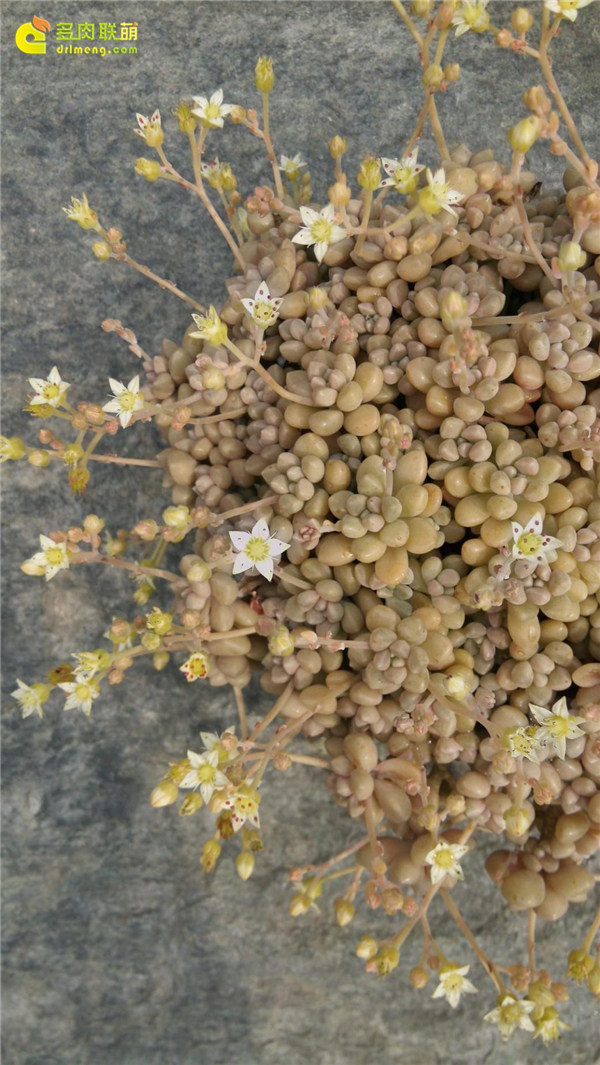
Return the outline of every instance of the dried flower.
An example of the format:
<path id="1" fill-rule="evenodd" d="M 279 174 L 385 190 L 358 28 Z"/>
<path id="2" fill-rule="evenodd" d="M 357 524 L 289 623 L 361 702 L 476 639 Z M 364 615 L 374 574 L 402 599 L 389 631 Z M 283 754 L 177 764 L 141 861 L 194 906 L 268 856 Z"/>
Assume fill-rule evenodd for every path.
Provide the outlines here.
<path id="1" fill-rule="evenodd" d="M 214 306 L 210 305 L 207 315 L 192 314 L 192 317 L 198 328 L 189 334 L 192 337 L 202 339 L 207 341 L 214 346 L 217 346 L 224 343 L 227 338 L 227 326 L 220 318 Z"/>

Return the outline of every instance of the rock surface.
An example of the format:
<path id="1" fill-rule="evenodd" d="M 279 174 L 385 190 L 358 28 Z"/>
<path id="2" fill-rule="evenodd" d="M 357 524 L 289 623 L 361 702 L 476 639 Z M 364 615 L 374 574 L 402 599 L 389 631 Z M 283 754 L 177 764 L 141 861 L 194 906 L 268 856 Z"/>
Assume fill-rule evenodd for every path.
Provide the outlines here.
<path id="1" fill-rule="evenodd" d="M 562 1043 L 546 1049 L 519 1035 L 505 1047 L 480 1016 L 494 1004 L 481 972 L 475 978 L 481 990 L 455 1013 L 408 987 L 407 974 L 419 947 L 411 941 L 398 971 L 384 982 L 365 977 L 352 949 L 359 934 L 391 920 L 362 910 L 350 928 L 337 930 L 326 898 L 321 911 L 295 922 L 287 914 L 287 868 L 326 857 L 355 839 L 358 830 L 305 770 L 270 776 L 262 809 L 266 846 L 253 879 L 242 885 L 227 858 L 210 878 L 201 873 L 197 859 L 209 821 L 150 809 L 147 798 L 168 761 L 196 743 L 199 728 L 222 729 L 235 719 L 228 692 L 186 686 L 174 665 L 159 675 L 143 664 L 99 700 L 90 719 L 49 706 L 44 720 L 21 720 L 9 695 L 16 675 L 32 684 L 74 650 L 94 648 L 112 615 L 128 609 L 129 583 L 109 572 L 69 571 L 48 584 L 21 575 L 18 563 L 36 550 L 38 533 L 79 522 L 90 510 L 108 517 L 111 530 L 159 513 L 165 501 L 155 472 L 98 468 L 84 502 L 70 496 L 62 472 L 8 467 L 4 492 L 4 1059 L 8 1065 L 367 1065 L 481 1065 L 482 1061 L 587 1065 L 598 1062 L 598 1012 L 589 996 L 575 989 L 565 1017 L 575 1028 Z M 104 402 L 107 374 L 127 379 L 137 371 L 133 354 L 98 327 L 106 316 L 121 318 L 148 351 L 157 351 L 163 335 L 179 338 L 189 321 L 186 307 L 117 264 L 100 265 L 90 253 L 91 239 L 67 221 L 59 208 L 84 190 L 104 218 L 123 229 L 132 254 L 206 302 L 219 299 L 229 264 L 226 251 L 188 195 L 166 183 L 151 186 L 133 174 L 132 165 L 145 146 L 131 134 L 135 113 L 161 108 L 176 159 L 184 157 L 170 112 L 180 98 L 225 87 L 225 100 L 254 104 L 253 67 L 258 54 L 274 55 L 277 80 L 272 127 L 279 152 L 301 152 L 310 163 L 316 198 L 332 183 L 326 141 L 338 131 L 350 139 L 349 176 L 367 151 L 398 156 L 412 128 L 421 92 L 414 48 L 389 4 L 367 2 L 217 0 L 212 2 L 47 3 L 40 14 L 52 24 L 46 56 L 24 55 L 14 45 L 15 30 L 32 15 L 28 6 L 4 0 L 2 38 L 4 69 L 4 434 L 35 435 L 22 413 L 27 376 L 44 376 L 55 363 L 76 397 Z M 531 62 L 468 35 L 450 46 L 464 73 L 441 105 L 448 140 L 505 152 L 506 130 L 523 112 L 518 96 L 539 77 Z M 555 67 L 587 144 L 598 153 L 600 10 L 593 5 L 557 41 Z M 483 876 L 478 852 L 455 896 L 486 947 L 510 942 L 523 959 L 524 930 Z M 137 55 L 57 55 L 56 23 L 93 23 L 110 23 L 137 22 Z M 228 127 L 214 149 L 234 166 L 244 195 L 269 175 L 257 147 L 240 128 Z M 563 924 L 541 928 L 540 957 L 558 975 L 592 911 L 591 905 L 572 908 Z M 444 948 L 452 959 L 468 960 L 468 951 L 439 907 L 433 917 Z M 152 435 L 141 428 L 118 439 L 115 446 L 151 456 Z M 560 162 L 538 151 L 539 175 L 552 186 Z M 506 23 L 512 3 L 494 3 L 494 20 Z M 431 141 L 424 137 L 421 158 L 434 163 Z"/>

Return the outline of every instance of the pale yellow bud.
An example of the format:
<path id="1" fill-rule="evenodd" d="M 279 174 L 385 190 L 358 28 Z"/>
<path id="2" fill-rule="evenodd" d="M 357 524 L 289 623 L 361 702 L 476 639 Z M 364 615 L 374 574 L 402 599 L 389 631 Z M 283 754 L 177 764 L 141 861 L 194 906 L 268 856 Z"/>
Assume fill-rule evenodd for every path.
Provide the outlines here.
<path id="1" fill-rule="evenodd" d="M 190 512 L 187 506 L 181 505 L 179 506 L 170 506 L 165 509 L 162 514 L 163 521 L 168 527 L 180 530 L 186 528 L 190 521 Z"/>
<path id="2" fill-rule="evenodd" d="M 412 987 L 416 989 L 422 989 L 428 981 L 429 977 L 429 972 L 422 966 L 417 966 L 410 970 L 409 979 Z"/>
<path id="3" fill-rule="evenodd" d="M 345 181 L 338 181 L 328 188 L 328 200 L 338 209 L 346 207 L 351 197 L 351 191 Z"/>
<path id="4" fill-rule="evenodd" d="M 514 31 L 520 34 L 524 34 L 530 29 L 534 21 L 533 16 L 527 8 L 519 7 L 512 11 L 511 16 L 511 26 Z"/>
<path id="5" fill-rule="evenodd" d="M 170 660 L 170 654 L 165 651 L 154 652 L 152 659 L 154 669 L 161 672 L 166 666 Z"/>
<path id="6" fill-rule="evenodd" d="M 532 818 L 524 806 L 513 805 L 506 811 L 504 815 L 507 833 L 512 837 L 518 839 L 526 834 L 531 824 Z"/>
<path id="7" fill-rule="evenodd" d="M 151 632 L 146 632 L 141 636 L 140 641 L 141 645 L 147 650 L 153 652 L 158 650 L 161 645 L 161 639 L 158 634 Z"/>
<path id="8" fill-rule="evenodd" d="M 252 875 L 255 865 L 255 861 L 254 854 L 244 851 L 235 858 L 236 870 L 240 878 L 245 881 Z"/>
<path id="9" fill-rule="evenodd" d="M 50 462 L 50 456 L 45 452 L 38 449 L 33 449 L 27 457 L 28 462 L 33 466 L 37 468 L 43 468 L 48 466 Z"/>
<path id="10" fill-rule="evenodd" d="M 428 18 L 433 10 L 434 0 L 412 0 L 410 7 L 411 12 L 415 17 Z"/>
<path id="11" fill-rule="evenodd" d="M 326 289 L 315 286 L 310 289 L 308 293 L 309 307 L 311 311 L 317 311 L 329 305 L 330 303 L 330 299 Z"/>
<path id="12" fill-rule="evenodd" d="M 203 801 L 200 793 L 196 792 L 192 792 L 185 797 L 178 811 L 181 816 L 190 816 L 199 810 L 202 805 Z"/>
<path id="13" fill-rule="evenodd" d="M 457 63 L 450 63 L 445 66 L 443 71 L 445 80 L 451 83 L 455 83 L 459 80 L 460 74 L 460 65 Z"/>
<path id="14" fill-rule="evenodd" d="M 278 657 L 288 657 L 293 653 L 295 645 L 295 640 L 285 625 L 281 625 L 276 627 L 269 638 L 268 645 L 271 654 Z"/>
<path id="15" fill-rule="evenodd" d="M 451 291 L 444 294 L 441 299 L 439 306 L 442 323 L 447 330 L 451 332 L 459 326 L 467 314 L 467 303 L 465 298 L 459 293 L 455 291 Z"/>
<path id="16" fill-rule="evenodd" d="M 105 525 L 105 521 L 97 515 L 92 514 L 85 517 L 83 523 L 83 527 L 86 532 L 92 535 L 97 535 L 101 532 Z"/>
<path id="17" fill-rule="evenodd" d="M 272 91 L 274 84 L 273 59 L 270 57 L 260 57 L 257 62 L 255 68 L 255 86 L 258 91 L 262 93 L 268 93 Z"/>
<path id="18" fill-rule="evenodd" d="M 336 920 L 339 926 L 343 927 L 351 922 L 355 914 L 355 907 L 349 900 L 342 897 L 340 897 L 334 900 L 334 909 Z"/>
<path id="19" fill-rule="evenodd" d="M 202 372 L 201 378 L 203 386 L 208 390 L 218 391 L 225 387 L 225 377 L 221 370 L 214 368 L 209 368 Z"/>
<path id="20" fill-rule="evenodd" d="M 179 128 L 183 133 L 191 133 L 195 130 L 197 122 L 196 118 L 192 113 L 190 105 L 184 101 L 176 108 L 174 113 L 177 119 Z"/>
<path id="21" fill-rule="evenodd" d="M 374 157 L 367 157 L 361 164 L 357 177 L 358 184 L 367 191 L 373 191 L 379 188 L 382 178 L 381 170 L 378 159 Z"/>
<path id="22" fill-rule="evenodd" d="M 156 181 L 161 175 L 161 167 L 158 161 L 154 160 L 150 160 L 140 156 L 136 161 L 134 168 L 136 173 L 151 182 Z"/>
<path id="23" fill-rule="evenodd" d="M 153 807 L 158 808 L 164 806 L 173 804 L 178 798 L 178 787 L 172 780 L 164 779 L 152 792 L 150 798 L 150 802 Z"/>
<path id="24" fill-rule="evenodd" d="M 92 247 L 93 255 L 100 261 L 107 261 L 111 258 L 112 254 L 111 246 L 105 241 L 96 241 Z"/>
<path id="25" fill-rule="evenodd" d="M 191 583 L 198 584 L 206 583 L 210 578 L 213 573 L 207 563 L 200 559 L 197 561 L 192 563 L 186 573 L 187 580 Z"/>
<path id="26" fill-rule="evenodd" d="M 209 872 L 213 870 L 216 865 L 222 849 L 220 844 L 216 839 L 212 839 L 205 842 L 203 846 L 200 862 L 204 871 Z"/>
<path id="27" fill-rule="evenodd" d="M 339 135 L 335 135 L 328 143 L 328 147 L 331 157 L 336 160 L 342 157 L 347 150 L 347 140 Z"/>
<path id="28" fill-rule="evenodd" d="M 356 956 L 364 960 L 368 960 L 372 958 L 377 954 L 378 948 L 378 943 L 372 936 L 366 935 L 362 935 L 356 946 L 355 951 Z"/>
<path id="29" fill-rule="evenodd" d="M 305 915 L 310 908 L 311 903 L 309 898 L 305 895 L 299 893 L 292 896 L 289 902 L 288 909 L 291 916 L 294 917 Z"/>
<path id="30" fill-rule="evenodd" d="M 434 90 L 439 88 L 444 78 L 444 72 L 442 68 L 439 64 L 429 64 L 425 69 L 422 78 L 422 82 L 426 87 Z"/>
<path id="31" fill-rule="evenodd" d="M 27 448 L 23 440 L 17 437 L 6 438 L 2 436 L 1 441 L 0 455 L 3 460 L 19 460 L 27 454 Z"/>
<path id="32" fill-rule="evenodd" d="M 558 264 L 562 273 L 580 269 L 585 265 L 587 258 L 586 254 L 582 247 L 577 242 L 571 241 L 567 241 L 560 246 L 558 256 Z"/>
<path id="33" fill-rule="evenodd" d="M 522 120 L 509 130 L 508 137 L 509 144 L 514 151 L 524 154 L 530 149 L 538 138 L 540 134 L 541 127 L 539 119 L 535 115 L 531 115 Z"/>

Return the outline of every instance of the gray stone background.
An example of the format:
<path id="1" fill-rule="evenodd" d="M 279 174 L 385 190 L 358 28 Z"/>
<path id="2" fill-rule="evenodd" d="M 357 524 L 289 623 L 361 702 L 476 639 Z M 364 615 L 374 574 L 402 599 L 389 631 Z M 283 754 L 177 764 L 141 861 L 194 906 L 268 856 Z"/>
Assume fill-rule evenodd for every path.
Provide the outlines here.
<path id="1" fill-rule="evenodd" d="M 266 846 L 251 881 L 241 884 L 228 857 L 210 878 L 201 873 L 197 859 L 209 822 L 149 808 L 148 796 L 168 761 L 198 743 L 198 729 L 224 728 L 235 719 L 228 693 L 185 684 L 174 665 L 158 675 L 142 663 L 121 686 L 106 691 L 89 719 L 51 702 L 44 719 L 22 721 L 9 694 L 17 675 L 31 684 L 75 650 L 95 647 L 112 614 L 133 610 L 127 579 L 78 567 L 47 584 L 21 574 L 17 565 L 36 550 L 38 533 L 77 522 L 92 510 L 107 517 L 112 530 L 160 513 L 164 500 L 156 472 L 97 468 L 84 502 L 72 498 L 60 470 L 40 471 L 23 464 L 4 468 L 4 1060 L 7 1065 L 302 1065 L 465 1065 L 531 1063 L 591 1065 L 598 1060 L 598 1012 L 589 996 L 575 991 L 566 1017 L 576 1028 L 561 1044 L 547 1048 L 518 1036 L 505 1046 L 480 1016 L 493 1005 L 493 992 L 439 906 L 432 917 L 450 957 L 470 962 L 480 991 L 455 1013 L 408 987 L 407 972 L 417 955 L 417 938 L 408 945 L 401 968 L 385 982 L 366 977 L 352 950 L 361 932 L 381 933 L 391 919 L 364 911 L 343 931 L 332 923 L 330 897 L 319 912 L 295 922 L 287 914 L 289 866 L 325 857 L 356 838 L 357 831 L 310 773 L 299 768 L 267 779 L 262 812 Z M 220 299 L 229 256 L 189 196 L 167 184 L 148 185 L 131 170 L 143 144 L 132 133 L 135 111 L 164 113 L 168 151 L 182 160 L 181 139 L 169 114 L 180 98 L 224 88 L 226 100 L 254 105 L 253 68 L 258 54 L 273 54 L 276 68 L 273 127 L 278 152 L 302 152 L 310 164 L 317 196 L 332 180 L 326 142 L 337 131 L 350 138 L 350 174 L 365 152 L 399 155 L 414 121 L 420 90 L 414 47 L 389 4 L 372 0 L 164 2 L 47 3 L 35 12 L 51 22 L 138 22 L 138 55 L 103 58 L 56 55 L 54 32 L 45 57 L 22 55 L 13 44 L 16 26 L 32 17 L 31 4 L 4 0 L 2 34 L 3 87 L 4 433 L 36 433 L 22 412 L 28 376 L 44 376 L 55 363 L 76 397 L 104 402 L 109 374 L 128 380 L 137 366 L 124 344 L 98 328 L 106 316 L 121 318 L 148 351 L 156 351 L 163 336 L 179 337 L 189 321 L 185 307 L 120 266 L 95 262 L 87 235 L 65 219 L 60 207 L 84 190 L 105 220 L 122 228 L 132 253 L 205 301 Z M 539 79 L 532 64 L 467 34 L 447 50 L 464 68 L 460 83 L 440 103 L 449 141 L 505 151 L 507 127 L 524 113 L 518 97 Z M 556 67 L 589 146 L 598 150 L 600 10 L 593 5 L 556 42 Z M 523 921 L 511 916 L 487 881 L 477 854 L 456 896 L 485 945 L 523 950 Z M 241 129 L 230 127 L 214 142 L 221 158 L 231 160 L 244 193 L 269 175 L 255 144 Z M 591 913 L 591 906 L 572 908 L 561 927 L 541 925 L 540 957 L 558 973 Z M 138 455 L 152 455 L 153 443 L 149 428 L 123 433 L 116 443 Z M 539 151 L 540 176 L 550 183 L 559 171 L 557 161 Z M 491 4 L 495 22 L 508 22 L 512 2 Z M 436 164 L 431 142 L 424 137 L 421 159 Z"/>

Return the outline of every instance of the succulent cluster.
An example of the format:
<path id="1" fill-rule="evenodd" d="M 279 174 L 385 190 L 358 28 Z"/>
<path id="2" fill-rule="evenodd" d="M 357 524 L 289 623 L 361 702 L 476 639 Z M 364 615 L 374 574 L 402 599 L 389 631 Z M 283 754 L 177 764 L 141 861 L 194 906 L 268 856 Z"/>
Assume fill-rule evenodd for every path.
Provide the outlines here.
<path id="1" fill-rule="evenodd" d="M 261 138 L 274 162 L 267 117 L 224 103 L 221 90 L 177 109 L 179 126 L 191 142 L 197 195 L 206 204 L 205 178 L 225 204 L 237 264 L 222 307 L 206 309 L 175 289 L 196 311 L 180 344 L 166 340 L 159 355 L 149 358 L 120 323 L 108 322 L 141 358 L 146 383 L 111 381 L 113 397 L 103 408 L 80 404 L 73 425 L 111 432 L 151 415 L 166 439 L 157 459 L 173 501 L 159 523 L 148 518 L 133 529 L 132 542 L 154 545 L 140 566 L 122 558 L 127 543 L 111 544 L 110 558 L 136 575 L 138 605 L 147 603 L 160 576 L 170 581 L 173 604 L 109 629 L 114 652 L 93 652 L 71 672 L 51 680 L 88 713 L 102 675 L 117 683 L 138 653 L 152 653 L 158 669 L 179 651 L 186 680 L 235 688 L 241 733 L 202 734 L 204 749 L 171 766 L 151 797 L 155 806 L 171 804 L 184 789 L 183 814 L 207 805 L 217 819 L 201 863 L 214 868 L 223 841 L 241 831 L 240 877 L 250 876 L 260 846 L 259 789 L 268 762 L 284 770 L 296 759 L 325 769 L 333 797 L 367 833 L 339 857 L 352 857 L 350 888 L 334 902 L 339 924 L 349 923 L 363 874 L 368 906 L 407 916 L 398 934 L 383 942 L 364 936 L 356 950 L 369 971 L 385 974 L 397 965 L 399 948 L 438 891 L 478 955 L 482 955 L 448 892 L 462 876 L 460 861 L 480 830 L 499 839 L 485 866 L 510 908 L 529 912 L 530 965 L 505 968 L 520 999 L 508 990 L 497 966 L 485 961 L 500 996 L 490 1018 L 506 1036 L 520 1026 L 550 1041 L 565 1027 L 554 1007 L 568 992 L 534 964 L 535 918 L 553 921 L 588 896 L 596 881 L 588 861 L 600 848 L 600 387 L 600 194 L 595 163 L 567 148 L 545 90 L 535 85 L 523 98 L 530 115 L 511 130 L 512 164 L 464 146 L 441 150 L 443 169 L 425 170 L 412 143 L 400 159 L 363 160 L 355 193 L 340 166 L 346 146 L 339 136 L 330 143 L 336 176 L 324 208 L 313 202 L 300 155 L 274 164 L 274 186 L 260 186 L 243 202 L 229 167 L 201 161 L 206 135 L 229 119 Z M 101 521 L 91 518 L 83 528 L 45 538 L 25 569 L 49 577 L 74 562 L 99 560 Z M 438 32 L 490 29 L 484 0 L 411 6 Z M 96 256 L 124 261 L 173 289 L 130 258 L 120 232 L 102 226 L 84 197 L 69 209 L 70 217 L 100 234 Z M 546 192 L 524 164 L 527 151 L 539 137 L 567 159 L 562 188 Z M 138 133 L 161 160 L 135 164 L 142 177 L 183 181 L 165 157 L 160 114 L 138 118 Z M 441 995 L 454 1006 L 471 985 L 465 968 L 450 964 L 429 933 L 429 966 L 439 968 Z M 306 913 L 332 875 L 326 866 L 294 871 L 293 915 Z M 67 384 L 54 369 L 47 380 L 34 379 L 30 411 L 41 417 L 65 402 Z M 249 729 L 242 693 L 254 672 L 277 701 L 267 717 Z M 570 973 L 598 993 L 600 968 L 590 952 L 597 921 L 570 960 Z M 93 449 L 69 453 L 44 429 L 49 447 L 62 454 L 77 489 Z M 528 11 L 519 8 L 514 31 L 497 30 L 497 44 L 527 52 Z M 585 3 L 547 0 L 542 35 Z M 436 127 L 434 93 L 457 72 L 424 70 L 429 118 Z M 50 687 L 21 684 L 15 695 L 28 712 L 41 709 Z M 167 545 L 187 539 L 177 574 L 159 568 Z M 316 742 L 318 757 L 289 754 L 286 746 L 299 733 Z M 255 81 L 265 101 L 273 85 L 272 66 L 260 59 Z M 4 442 L 5 457 L 20 458 L 28 449 L 16 440 Z M 427 968 L 410 973 L 415 988 L 425 986 Z M 421 39 L 403 4 L 393 2 Z"/>

